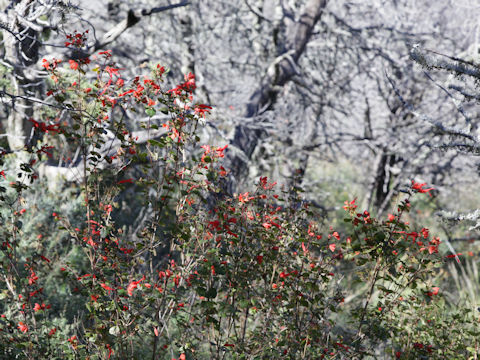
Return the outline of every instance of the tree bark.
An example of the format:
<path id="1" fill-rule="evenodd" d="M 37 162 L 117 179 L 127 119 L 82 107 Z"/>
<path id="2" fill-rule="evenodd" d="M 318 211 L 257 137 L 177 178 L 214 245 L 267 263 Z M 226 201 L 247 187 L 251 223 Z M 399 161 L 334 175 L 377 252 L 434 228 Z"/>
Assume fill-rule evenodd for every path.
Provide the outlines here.
<path id="1" fill-rule="evenodd" d="M 39 32 L 41 28 L 37 28 L 32 24 L 26 22 L 25 18 L 27 18 L 32 8 L 32 3 L 36 0 L 23 0 L 12 6 L 6 8 L 1 20 L 5 22 L 5 30 L 3 30 L 5 49 L 5 61 L 12 69 L 10 80 L 15 98 L 15 102 L 12 97 L 12 106 L 8 115 L 6 128 L 8 143 L 11 151 L 21 150 L 25 145 L 33 125 L 27 120 L 33 116 L 34 109 L 27 99 L 29 97 L 36 97 L 41 88 L 40 81 L 35 75 L 34 68 L 38 60 L 40 43 L 38 42 Z"/>

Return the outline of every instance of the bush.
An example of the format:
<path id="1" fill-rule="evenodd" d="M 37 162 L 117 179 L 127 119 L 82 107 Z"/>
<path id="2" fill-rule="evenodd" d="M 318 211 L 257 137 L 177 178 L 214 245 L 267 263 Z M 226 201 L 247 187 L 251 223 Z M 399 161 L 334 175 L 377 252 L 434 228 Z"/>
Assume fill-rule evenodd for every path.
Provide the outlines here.
<path id="1" fill-rule="evenodd" d="M 50 118 L 32 119 L 37 137 L 25 147 L 26 158 L 16 170 L 9 159 L 3 172 L 2 200 L 2 269 L 0 349 L 3 358 L 56 359 L 225 359 L 261 359 L 284 358 L 329 359 L 386 357 L 404 359 L 464 358 L 477 353 L 476 337 L 478 333 L 473 312 L 463 309 L 446 314 L 446 305 L 435 276 L 446 260 L 439 256 L 439 239 L 430 235 L 428 229 L 411 230 L 401 217 L 410 210 L 410 197 L 415 193 L 429 193 L 430 189 L 413 181 L 394 213 L 379 221 L 366 212 L 357 212 L 355 200 L 345 202 L 345 235 L 327 226 L 293 190 L 280 190 L 264 176 L 260 178 L 254 190 L 229 197 L 221 185 L 228 181 L 229 172 L 220 165 L 227 146 L 200 146 L 196 130 L 212 107 L 194 102 L 195 75 L 187 74 L 183 83 L 166 91 L 162 83 L 165 69 L 158 64 L 149 78 L 122 79 L 109 51 L 98 53 L 99 64 L 93 65 L 88 58 L 69 61 L 70 74 L 60 70 L 59 60 L 43 60 L 53 84 L 47 92 Z M 38 168 L 55 156 L 71 163 L 81 181 L 64 187 L 63 193 L 43 199 L 49 184 L 38 180 Z M 133 133 L 125 122 L 112 115 L 119 110 L 141 112 L 146 114 L 142 132 Z M 82 47 L 86 33 L 68 35 L 76 40 L 71 46 Z M 167 121 L 157 125 L 157 111 L 169 116 Z M 132 232 L 126 231 L 126 225 L 136 229 Z"/>

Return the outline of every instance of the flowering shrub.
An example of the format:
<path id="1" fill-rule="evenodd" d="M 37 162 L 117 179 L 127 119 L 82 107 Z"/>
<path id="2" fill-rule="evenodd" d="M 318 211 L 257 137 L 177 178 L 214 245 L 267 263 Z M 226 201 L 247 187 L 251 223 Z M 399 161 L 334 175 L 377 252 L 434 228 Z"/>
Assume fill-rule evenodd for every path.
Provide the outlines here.
<path id="1" fill-rule="evenodd" d="M 51 106 L 45 119 L 31 119 L 37 136 L 25 148 L 30 158 L 17 169 L 2 169 L 2 211 L 0 352 L 4 358 L 55 359 L 167 359 L 280 358 L 335 359 L 385 356 L 398 359 L 445 358 L 477 353 L 474 317 L 467 313 L 445 316 L 442 290 L 435 282 L 435 274 L 446 260 L 439 256 L 440 239 L 431 235 L 428 229 L 412 230 L 402 217 L 410 210 L 410 196 L 433 190 L 413 181 L 406 197 L 386 220 L 377 220 L 366 211 L 357 211 L 356 200 L 344 202 L 346 231 L 329 228 L 294 191 L 285 190 L 261 176 L 254 190 L 228 197 L 220 186 L 229 171 L 220 164 L 227 146 L 201 145 L 195 130 L 212 107 L 194 102 L 195 75 L 187 74 L 182 84 L 167 90 L 162 82 L 166 69 L 158 64 L 150 76 L 124 80 L 109 51 L 102 51 L 95 58 L 71 59 L 66 69 L 58 59 L 44 59 L 43 65 L 51 81 L 45 95 Z M 81 188 L 73 187 L 55 208 L 46 208 L 39 202 L 26 203 L 27 196 L 41 186 L 37 173 L 38 165 L 52 157 L 60 158 L 78 172 Z M 147 115 L 141 126 L 147 140 L 142 143 L 119 114 L 139 108 Z M 66 46 L 83 48 L 87 33 L 67 35 Z M 138 218 L 135 233 L 124 231 L 125 216 Z M 34 228 L 22 228 L 29 215 L 40 221 Z M 122 196 L 129 196 L 132 208 L 119 204 Z M 165 122 L 157 123 L 157 111 L 169 116 Z M 144 210 L 134 213 L 136 204 Z"/>

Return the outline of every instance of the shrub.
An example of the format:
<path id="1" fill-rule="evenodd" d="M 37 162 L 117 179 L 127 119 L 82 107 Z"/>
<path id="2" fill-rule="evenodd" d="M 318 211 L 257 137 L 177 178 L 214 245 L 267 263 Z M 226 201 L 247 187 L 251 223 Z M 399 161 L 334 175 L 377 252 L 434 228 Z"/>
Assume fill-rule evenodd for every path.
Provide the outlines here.
<path id="1" fill-rule="evenodd" d="M 445 303 L 434 275 L 446 260 L 439 256 L 439 239 L 430 235 L 428 229 L 413 231 L 401 217 L 410 210 L 410 197 L 415 193 L 427 193 L 431 190 L 413 181 L 396 210 L 384 220 L 377 220 L 366 211 L 358 213 L 355 200 L 345 202 L 347 234 L 327 226 L 293 190 L 280 188 L 262 176 L 253 191 L 227 196 L 222 186 L 230 174 L 220 165 L 227 146 L 201 146 L 195 130 L 212 107 L 194 102 L 195 76 L 189 73 L 178 87 L 166 90 L 163 81 L 165 69 L 158 64 L 150 77 L 123 80 L 108 51 L 98 53 L 99 64 L 91 64 L 89 58 L 68 61 L 68 76 L 57 59 L 43 61 L 52 82 L 47 92 L 50 118 L 32 119 L 37 137 L 25 147 L 26 161 L 1 173 L 7 186 L 2 186 L 1 266 L 2 270 L 0 348 L 3 358 L 56 359 L 142 359 L 146 358 L 213 359 L 233 358 L 244 359 L 298 358 L 317 359 L 385 357 L 406 359 L 463 357 L 477 352 L 474 314 L 462 310 L 445 316 Z M 80 185 L 65 185 L 64 194 L 57 196 L 55 204 L 41 199 L 47 185 L 38 179 L 37 168 L 53 157 L 62 158 L 79 172 Z M 146 116 L 142 132 L 133 133 L 115 111 L 138 111 L 139 105 Z M 69 46 L 81 47 L 86 34 L 69 34 Z M 167 121 L 157 125 L 157 111 L 169 116 Z M 127 233 L 126 224 L 136 228 Z"/>

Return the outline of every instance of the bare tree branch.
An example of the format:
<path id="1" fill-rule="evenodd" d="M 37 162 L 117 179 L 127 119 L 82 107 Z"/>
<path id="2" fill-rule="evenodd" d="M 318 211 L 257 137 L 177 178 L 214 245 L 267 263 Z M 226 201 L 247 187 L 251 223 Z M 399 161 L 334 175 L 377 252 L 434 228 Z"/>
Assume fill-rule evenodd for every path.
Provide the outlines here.
<path id="1" fill-rule="evenodd" d="M 168 5 L 160 7 L 156 7 L 149 9 L 129 10 L 126 18 L 115 26 L 103 36 L 102 40 L 95 44 L 93 52 L 104 48 L 108 45 L 114 41 L 124 33 L 128 28 L 132 27 L 138 23 L 144 17 L 170 10 L 175 8 L 187 6 L 191 3 L 186 0 L 179 3 Z"/>
<path id="2" fill-rule="evenodd" d="M 248 104 L 247 103 L 244 117 L 250 118 L 254 118 L 264 112 L 272 109 L 277 100 L 279 90 L 298 73 L 297 66 L 299 60 L 309 42 L 315 26 L 319 20 L 324 9 L 327 4 L 327 0 L 309 0 L 305 6 L 297 22 L 294 22 L 287 32 L 290 36 L 286 40 L 283 46 L 285 50 L 279 57 L 272 62 L 259 86 L 250 97 Z M 255 149 L 262 138 L 266 133 L 262 130 L 254 130 L 239 123 L 235 128 L 234 134 L 230 144 L 238 150 L 234 152 L 230 151 L 227 158 L 230 163 L 228 165 L 232 172 L 228 191 L 232 192 L 235 186 L 234 180 L 248 173 L 248 162 L 245 162 L 245 158 L 250 159 Z M 242 152 L 244 156 L 240 156 L 238 152 Z"/>
<path id="3" fill-rule="evenodd" d="M 480 141 L 478 137 L 471 134 L 469 129 L 454 128 L 443 124 L 439 121 L 435 120 L 424 114 L 419 113 L 415 111 L 413 107 L 404 100 L 395 84 L 391 78 L 386 74 L 386 76 L 392 87 L 406 109 L 408 111 L 414 116 L 419 118 L 423 121 L 427 122 L 434 126 L 444 134 L 462 137 L 472 141 L 477 145 Z"/>

